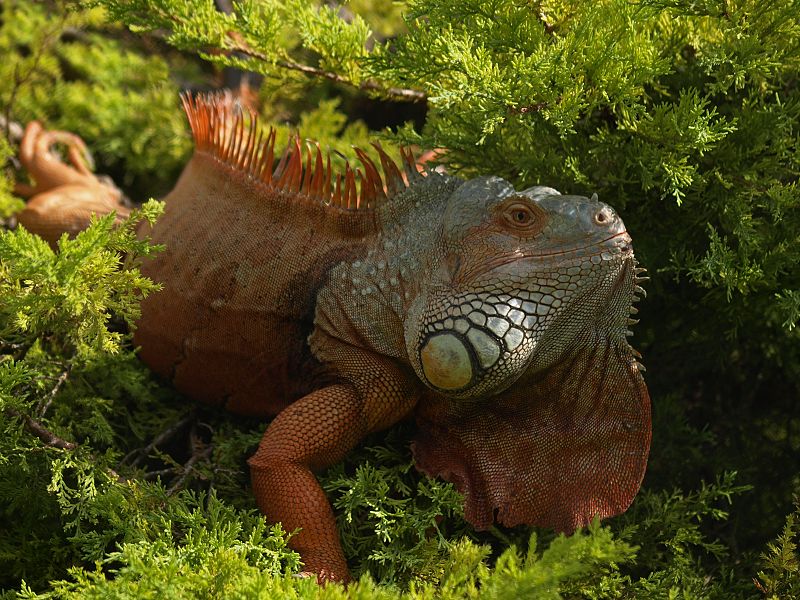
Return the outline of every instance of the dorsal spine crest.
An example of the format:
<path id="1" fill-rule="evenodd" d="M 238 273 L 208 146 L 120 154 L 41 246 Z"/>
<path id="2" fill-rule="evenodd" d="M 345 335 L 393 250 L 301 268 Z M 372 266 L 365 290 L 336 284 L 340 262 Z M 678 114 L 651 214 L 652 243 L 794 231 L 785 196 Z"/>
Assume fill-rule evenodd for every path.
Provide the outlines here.
<path id="1" fill-rule="evenodd" d="M 353 168 L 347 161 L 343 172 L 334 173 L 329 152 L 324 156 L 318 143 L 301 139 L 298 133 L 292 135 L 276 166 L 275 161 L 276 130 L 271 126 L 265 135 L 254 112 L 244 108 L 229 92 L 218 94 L 182 94 L 181 98 L 194 138 L 196 151 L 208 154 L 228 167 L 251 178 L 276 191 L 297 195 L 315 203 L 348 211 L 372 210 L 385 200 L 400 193 L 425 175 L 418 170 L 412 151 L 401 148 L 402 171 L 377 142 L 372 144 L 378 153 L 383 174 L 365 151 L 354 148 L 362 168 Z"/>

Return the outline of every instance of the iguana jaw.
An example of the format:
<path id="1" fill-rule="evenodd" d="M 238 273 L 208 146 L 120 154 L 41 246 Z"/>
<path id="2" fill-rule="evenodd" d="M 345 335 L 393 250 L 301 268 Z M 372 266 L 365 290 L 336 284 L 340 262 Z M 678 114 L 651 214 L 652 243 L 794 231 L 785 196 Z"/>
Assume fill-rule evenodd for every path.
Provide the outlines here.
<path id="1" fill-rule="evenodd" d="M 598 517 L 602 518 L 622 512 L 629 506 L 642 480 L 650 442 L 650 420 L 649 399 L 634 352 L 626 342 L 622 331 L 638 281 L 636 261 L 631 257 L 618 264 L 620 268 L 573 300 L 575 310 L 567 311 L 551 325 L 513 384 L 497 392 L 466 398 L 440 391 L 419 404 L 417 419 L 421 431 L 412 445 L 417 466 L 428 475 L 438 475 L 455 484 L 466 497 L 465 516 L 477 529 L 487 529 L 497 522 L 507 526 L 533 524 L 568 533 Z"/>
<path id="2" fill-rule="evenodd" d="M 524 282 L 507 269 L 494 270 L 492 279 L 479 288 L 430 301 L 438 310 L 429 310 L 412 359 L 419 376 L 433 389 L 455 399 L 468 401 L 485 399 L 509 387 L 526 371 L 544 369 L 559 357 L 580 331 L 602 315 L 609 332 L 624 342 L 628 311 L 633 300 L 635 261 L 625 236 L 618 237 L 628 248 L 612 253 L 606 250 L 558 261 L 561 267 L 583 264 L 583 269 L 576 273 L 572 281 L 559 282 L 544 275 L 526 277 Z M 536 273 L 547 273 L 555 264 L 545 267 L 538 260 Z M 593 257 L 599 257 L 599 264 L 593 264 Z M 572 309 L 580 304 L 580 312 Z"/>
<path id="3" fill-rule="evenodd" d="M 507 277 L 522 273 L 541 271 L 545 269 L 565 269 L 580 265 L 581 261 L 587 258 L 596 262 L 614 260 L 623 260 L 633 257 L 632 242 L 630 235 L 624 230 L 592 244 L 560 250 L 553 248 L 531 250 L 515 249 L 514 251 L 488 258 L 478 267 L 460 269 L 454 276 L 454 283 L 458 286 L 466 288 L 474 286 L 486 279 Z M 526 266 L 526 261 L 530 261 L 530 266 Z"/>

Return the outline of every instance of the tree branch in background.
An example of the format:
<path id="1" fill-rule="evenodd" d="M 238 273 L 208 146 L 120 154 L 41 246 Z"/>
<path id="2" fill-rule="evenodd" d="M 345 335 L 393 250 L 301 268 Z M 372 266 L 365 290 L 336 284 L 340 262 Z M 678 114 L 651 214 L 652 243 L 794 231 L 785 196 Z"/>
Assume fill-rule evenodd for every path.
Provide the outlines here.
<path id="1" fill-rule="evenodd" d="M 193 432 L 191 436 L 192 455 L 189 459 L 183 466 L 181 470 L 182 472 L 167 491 L 167 495 L 170 496 L 174 494 L 182 488 L 186 481 L 194 470 L 194 467 L 199 461 L 208 459 L 210 457 L 214 447 L 213 443 L 205 444 Z"/>
<path id="2" fill-rule="evenodd" d="M 426 93 L 417 90 L 404 88 L 390 87 L 386 88 L 374 81 L 370 80 L 364 82 L 358 85 L 347 79 L 335 73 L 312 67 L 291 61 L 286 61 L 280 60 L 275 63 L 281 67 L 302 72 L 309 75 L 325 78 L 335 82 L 352 86 L 362 90 L 377 91 L 396 98 L 408 101 L 424 101 L 427 97 Z"/>
<path id="3" fill-rule="evenodd" d="M 47 429 L 40 423 L 29 416 L 18 411 L 12 408 L 6 408 L 5 413 L 22 420 L 27 430 L 41 440 L 45 445 L 65 450 L 73 450 L 78 447 L 77 443 L 67 441 L 61 438 Z"/>
<path id="4" fill-rule="evenodd" d="M 237 32 L 228 32 L 228 38 L 233 41 L 233 45 L 225 50 L 240 53 L 252 58 L 266 62 L 272 62 L 278 66 L 283 68 L 300 72 L 310 76 L 323 78 L 338 83 L 347 85 L 361 90 L 378 92 L 405 101 L 423 101 L 428 97 L 424 92 L 412 89 L 392 87 L 385 87 L 372 80 L 368 80 L 358 84 L 336 73 L 288 60 L 272 60 L 264 54 L 255 50 L 246 43 Z"/>
<path id="5" fill-rule="evenodd" d="M 157 447 L 170 439 L 185 426 L 197 418 L 196 410 L 191 410 L 187 415 L 175 423 L 169 426 L 153 439 L 147 446 L 133 450 L 126 455 L 119 463 L 124 465 L 130 461 L 130 466 L 135 467 Z"/>
<path id="6" fill-rule="evenodd" d="M 36 412 L 39 418 L 43 418 L 51 405 L 55 397 L 69 376 L 72 367 L 72 363 L 69 363 L 67 367 L 62 371 L 56 381 L 55 385 L 47 395 L 46 397 L 42 398 L 37 407 Z"/>

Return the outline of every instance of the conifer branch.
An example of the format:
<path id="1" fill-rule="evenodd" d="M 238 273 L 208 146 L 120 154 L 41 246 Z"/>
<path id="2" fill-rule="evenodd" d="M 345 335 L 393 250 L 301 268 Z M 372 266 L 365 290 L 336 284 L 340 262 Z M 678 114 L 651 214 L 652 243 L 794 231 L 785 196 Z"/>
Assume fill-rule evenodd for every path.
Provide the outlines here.
<path id="1" fill-rule="evenodd" d="M 213 443 L 203 447 L 197 440 L 193 440 L 193 454 L 183 466 L 182 473 L 175 482 L 167 491 L 167 495 L 171 496 L 181 489 L 188 478 L 194 469 L 194 465 L 200 461 L 210 457 L 214 447 Z"/>
<path id="2" fill-rule="evenodd" d="M 115 0 L 107 0 L 106 6 L 111 9 L 113 15 L 123 20 L 130 26 L 136 25 L 147 30 L 179 48 L 206 53 L 206 57 L 219 53 L 238 54 L 261 63 L 299 72 L 349 86 L 362 91 L 376 92 L 395 99 L 414 102 L 423 101 L 427 98 L 427 93 L 415 89 L 395 87 L 387 87 L 374 80 L 368 80 L 358 83 L 340 74 L 287 59 L 280 59 L 253 48 L 239 31 L 224 28 L 218 32 L 223 39 L 216 37 L 198 39 L 194 45 L 190 45 L 182 38 L 178 41 L 171 39 L 176 31 L 184 33 L 187 28 L 194 25 L 193 21 L 185 15 L 172 12 L 159 4 L 145 2 L 142 7 L 132 8 Z M 230 15 L 234 6 L 225 1 L 216 3 L 225 15 Z"/>
<path id="3" fill-rule="evenodd" d="M 77 443 L 64 440 L 46 428 L 40 423 L 29 416 L 12 408 L 6 408 L 5 413 L 22 420 L 27 430 L 41 440 L 45 445 L 65 450 L 73 450 L 79 447 Z"/>
<path id="4" fill-rule="evenodd" d="M 343 76 L 336 73 L 289 60 L 281 59 L 271 59 L 266 55 L 254 49 L 242 39 L 238 32 L 228 32 L 228 37 L 233 43 L 226 50 L 243 54 L 251 58 L 266 62 L 272 62 L 279 67 L 300 72 L 313 77 L 318 77 L 366 91 L 375 91 L 405 101 L 425 101 L 428 95 L 421 91 L 407 88 L 385 87 L 373 80 L 367 80 L 358 84 Z"/>
<path id="5" fill-rule="evenodd" d="M 39 418 L 43 418 L 61 388 L 69 376 L 73 363 L 69 363 L 66 369 L 62 371 L 57 379 L 55 384 L 46 397 L 41 399 L 37 408 L 36 412 Z"/>
<path id="6" fill-rule="evenodd" d="M 197 414 L 195 410 L 191 410 L 186 416 L 168 427 L 159 434 L 145 447 L 135 449 L 128 453 L 120 462 L 120 464 L 125 464 L 135 456 L 130 465 L 134 467 L 138 465 L 144 457 L 148 456 L 151 452 L 166 441 L 170 439 L 180 430 L 186 425 L 195 419 Z"/>
<path id="7" fill-rule="evenodd" d="M 427 99 L 427 94 L 421 91 L 407 88 L 389 87 L 384 87 L 372 80 L 365 81 L 360 84 L 356 84 L 348 79 L 335 73 L 291 61 L 279 60 L 275 63 L 281 67 L 301 72 L 313 76 L 321 77 L 335 82 L 352 86 L 362 90 L 371 91 L 375 91 L 400 99 L 407 101 L 423 101 Z"/>

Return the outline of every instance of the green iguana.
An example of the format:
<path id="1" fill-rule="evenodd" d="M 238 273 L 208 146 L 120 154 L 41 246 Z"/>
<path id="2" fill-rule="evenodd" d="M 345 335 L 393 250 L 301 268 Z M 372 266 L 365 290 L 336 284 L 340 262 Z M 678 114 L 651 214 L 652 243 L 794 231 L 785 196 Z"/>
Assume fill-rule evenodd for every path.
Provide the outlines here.
<path id="1" fill-rule="evenodd" d="M 261 133 L 252 115 L 245 115 L 228 96 L 183 97 L 197 149 L 167 200 L 165 213 L 152 230 L 152 237 L 167 249 L 142 269 L 165 289 L 144 301 L 135 339 L 144 361 L 188 396 L 245 414 L 275 417 L 250 463 L 255 498 L 267 518 L 299 533 L 291 540 L 308 570 L 321 580 L 349 578 L 330 506 L 313 473 L 337 462 L 366 435 L 413 415 L 419 427 L 412 451 L 419 470 L 452 481 L 465 496 L 465 516 L 478 529 L 501 525 L 534 524 L 568 532 L 597 516 L 605 517 L 625 511 L 641 484 L 650 444 L 650 405 L 637 356 L 627 341 L 640 274 L 624 224 L 612 208 L 594 198 L 564 195 L 546 186 L 518 191 L 497 176 L 464 180 L 417 167 L 409 151 L 402 152 L 402 171 L 377 144 L 381 169 L 359 149 L 361 167 L 336 174 L 317 146 L 302 145 L 296 136 L 275 165 L 275 132 Z M 34 152 L 21 157 L 40 184 L 39 192 L 58 196 L 64 178 L 54 165 L 42 165 Z M 97 209 L 76 204 L 71 189 L 61 190 L 72 215 Z M 48 222 L 58 221 L 58 206 Z"/>

